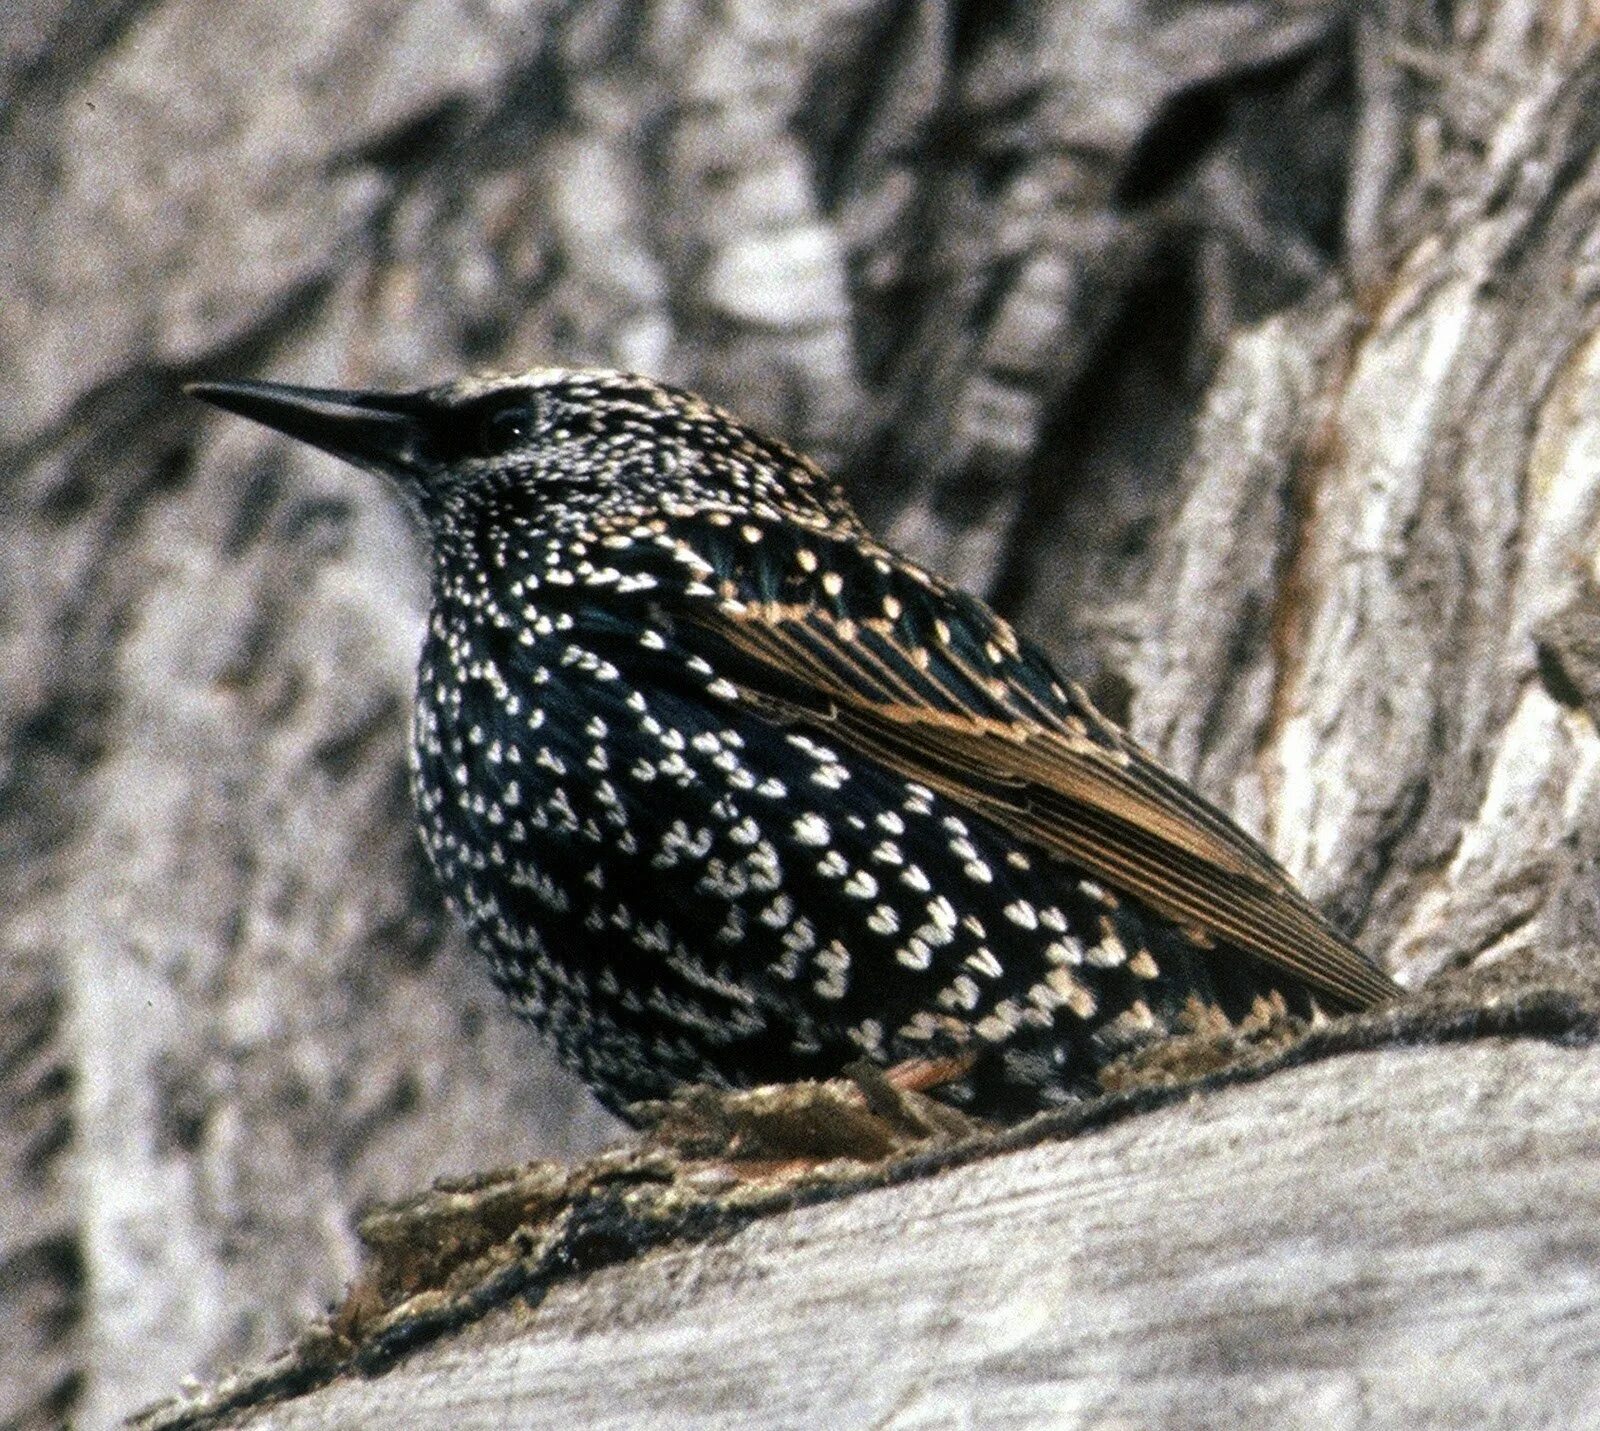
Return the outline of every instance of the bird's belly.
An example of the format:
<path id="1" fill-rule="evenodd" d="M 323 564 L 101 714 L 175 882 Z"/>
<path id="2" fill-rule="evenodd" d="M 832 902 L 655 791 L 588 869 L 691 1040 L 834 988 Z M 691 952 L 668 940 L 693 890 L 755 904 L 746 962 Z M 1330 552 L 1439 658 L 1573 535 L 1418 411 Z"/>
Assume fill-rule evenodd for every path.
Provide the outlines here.
<path id="1" fill-rule="evenodd" d="M 885 1063 L 985 1047 L 1010 1050 L 1014 1078 L 1040 1106 L 1086 1088 L 1114 1042 L 1105 1032 L 1115 1020 L 1152 1036 L 1167 1030 L 1196 986 L 1198 955 L 1167 922 L 1127 904 L 1071 867 L 1023 848 L 988 821 L 812 733 L 741 719 L 707 704 L 656 699 L 643 712 L 628 704 L 626 688 L 551 697 L 537 726 L 491 719 L 469 700 L 449 722 L 419 705 L 413 781 L 426 844 L 444 888 L 516 1009 L 551 1036 L 560 1054 L 614 1109 L 692 1080 L 737 1085 L 833 1074 L 860 1055 Z"/>

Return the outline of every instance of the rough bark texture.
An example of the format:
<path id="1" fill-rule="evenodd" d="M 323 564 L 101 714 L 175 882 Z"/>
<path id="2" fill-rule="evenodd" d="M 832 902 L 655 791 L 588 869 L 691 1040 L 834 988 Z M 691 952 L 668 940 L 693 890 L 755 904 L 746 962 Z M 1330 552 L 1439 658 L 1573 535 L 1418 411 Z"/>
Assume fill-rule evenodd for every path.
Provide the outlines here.
<path id="1" fill-rule="evenodd" d="M 403 1425 L 411 1428 L 840 1427 L 1278 1427 L 1565 1427 L 1583 1423 L 1600 1397 L 1600 1189 L 1592 1174 L 1600 1096 L 1600 1051 L 1525 1043 L 1372 1053 L 1281 1073 L 1266 1083 L 1132 1119 L 1070 1144 L 1047 1145 L 757 1224 L 709 1247 L 675 1248 L 552 1289 L 534 1311 L 514 1299 L 451 1339 L 423 1348 L 378 1378 L 347 1377 L 228 1424 L 281 1431 Z M 1471 1199 L 1440 1193 L 1472 1181 L 1482 1190 Z"/>
<path id="2" fill-rule="evenodd" d="M 182 378 L 253 372 L 305 382 L 409 385 L 471 367 L 594 362 L 643 368 L 701 389 L 835 464 L 873 522 L 928 563 L 997 601 L 1174 765 L 1251 826 L 1408 983 L 1493 964 L 1501 984 L 1592 981 L 1600 908 L 1600 570 L 1600 344 L 1600 67 L 1582 9 L 1512 0 L 1477 5 L 925 0 L 430 0 L 287 7 L 264 0 L 29 0 L 0 23 L 0 1081 L 0 1423 L 105 1425 L 180 1380 L 274 1348 L 351 1274 L 353 1209 L 449 1171 L 592 1147 L 610 1128 L 498 1009 L 421 875 L 402 785 L 404 713 L 423 596 L 418 548 L 384 494 L 343 470 L 180 401 Z M 1349 1059 L 1293 1115 L 1314 1121 L 1385 1078 Z M 1554 1090 L 1528 1116 L 1559 1106 L 1562 1074 L 1534 1059 L 1515 1075 Z M 1216 1419 L 1247 1420 L 1247 1387 Z M 1394 1297 L 1424 1296 L 1391 1268 Z"/>

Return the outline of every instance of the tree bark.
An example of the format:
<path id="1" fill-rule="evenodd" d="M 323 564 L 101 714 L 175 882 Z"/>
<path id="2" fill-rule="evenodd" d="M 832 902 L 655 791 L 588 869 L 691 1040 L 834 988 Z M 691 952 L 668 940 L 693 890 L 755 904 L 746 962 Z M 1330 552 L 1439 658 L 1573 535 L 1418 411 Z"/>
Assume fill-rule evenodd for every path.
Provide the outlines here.
<path id="1" fill-rule="evenodd" d="M 1281 1072 L 1266 1082 L 1140 1116 L 1068 1143 L 1049 1143 L 757 1223 L 708 1246 L 672 1248 L 551 1288 L 534 1310 L 514 1299 L 375 1377 L 345 1374 L 242 1419 L 237 1410 L 213 1422 L 193 1407 L 148 1431 L 248 1424 L 255 1431 L 398 1425 L 431 1428 L 922 1426 L 1044 1427 L 1559 1427 L 1580 1424 L 1600 1395 L 1600 1191 L 1592 1175 L 1600 1050 L 1483 1042 L 1449 1048 L 1391 1049 Z"/>
<path id="2" fill-rule="evenodd" d="M 879 531 L 998 604 L 1170 763 L 1251 828 L 1404 983 L 1495 999 L 1552 983 L 1592 998 L 1600 914 L 1600 463 L 1595 402 L 1600 62 L 1582 9 L 1503 0 L 1482 7 L 1047 0 L 1024 6 L 904 0 L 548 0 L 301 7 L 33 0 L 8 12 L 0 73 L 0 457 L 0 959 L 0 1338 L 0 1422 L 102 1426 L 178 1384 L 278 1347 L 354 1273 L 354 1209 L 451 1171 L 589 1150 L 617 1131 L 499 1008 L 422 873 L 402 782 L 405 713 L 423 597 L 419 547 L 381 489 L 176 396 L 186 377 L 249 374 L 350 386 L 415 385 L 470 368 L 593 363 L 640 368 L 699 389 L 833 464 Z M 1230 1116 L 1318 1125 L 1356 1094 L 1389 1099 L 1391 1075 L 1349 1058 L 1285 1112 L 1271 1081 L 1230 1094 Z M 1464 1204 L 1416 1225 L 1388 1293 L 1420 1308 Z M 1526 1085 L 1530 1138 L 1559 1115 L 1570 1062 L 1519 1057 L 1491 1077 Z M 1188 1157 L 1205 1103 L 1175 1107 L 1139 1135 Z M 1431 1115 L 1412 1101 L 1373 1123 L 1397 1162 Z M 1416 1078 L 1441 1101 L 1471 1069 L 1425 1050 Z M 1308 1180 L 1350 1154 L 1307 1134 Z M 1159 1199 L 1165 1165 L 1152 1157 L 1137 1195 Z M 1224 1268 L 1186 1293 L 1224 1304 Z M 1242 1383 L 1228 1419 L 1253 1425 Z"/>

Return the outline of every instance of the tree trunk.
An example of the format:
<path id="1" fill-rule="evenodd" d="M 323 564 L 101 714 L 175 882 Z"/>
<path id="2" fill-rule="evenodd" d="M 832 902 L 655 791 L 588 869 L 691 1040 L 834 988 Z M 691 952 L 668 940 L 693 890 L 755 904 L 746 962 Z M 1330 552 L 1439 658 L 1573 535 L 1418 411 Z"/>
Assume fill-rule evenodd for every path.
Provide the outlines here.
<path id="1" fill-rule="evenodd" d="M 253 373 L 313 384 L 414 385 L 478 366 L 626 365 L 700 389 L 835 466 L 873 525 L 923 561 L 995 601 L 1175 768 L 1258 833 L 1312 893 L 1409 987 L 1491 1003 L 1554 984 L 1592 1000 L 1600 913 L 1600 421 L 1590 394 L 1600 370 L 1600 61 L 1584 10 L 1500 0 L 1483 7 L 966 0 L 545 0 L 302 7 L 31 0 L 8 13 L 0 62 L 0 454 L 0 959 L 0 1423 L 102 1427 L 179 1383 L 277 1348 L 355 1272 L 354 1210 L 454 1171 L 588 1151 L 617 1131 L 502 1010 L 422 871 L 403 783 L 405 715 L 423 597 L 419 546 L 377 485 L 179 398 L 182 379 Z M 1349 1105 L 1419 1088 L 1355 1126 L 1383 1152 L 1362 1191 L 1418 1213 L 1403 1241 L 1355 1238 L 1400 1320 L 1381 1323 L 1313 1278 L 1360 1327 L 1430 1348 L 1465 1307 L 1435 1293 L 1479 1252 L 1452 1242 L 1474 1203 L 1451 1204 L 1463 1166 L 1437 1165 L 1437 1219 L 1392 1175 L 1464 1080 L 1504 1093 L 1549 1178 L 1476 1189 L 1489 1231 L 1544 1247 L 1555 1279 L 1593 1256 L 1562 1219 L 1520 1221 L 1519 1188 L 1590 1211 L 1566 1115 L 1574 1057 L 1426 1049 L 1404 1065 L 1354 1057 L 1227 1093 L 1239 1140 L 1215 1154 L 1240 1225 L 1181 1293 L 1218 1316 L 1261 1189 L 1246 1164 L 1254 1138 L 1293 1123 L 1306 1211 L 1360 1204 L 1342 1178 L 1353 1144 L 1314 1133 Z M 1153 1150 L 1136 1187 L 1073 1182 L 1061 1224 L 1154 1199 L 1223 1113 L 1201 1100 L 1123 1129 Z M 973 1219 L 1006 1217 L 1007 1161 L 964 1169 Z M 1211 1421 L 1283 1424 L 1242 1378 L 1222 1382 Z M 1529 1354 L 1517 1306 L 1485 1385 Z M 1148 1362 L 1084 1362 L 1084 1388 L 1149 1374 Z M 1162 1252 L 1099 1268 L 1161 1288 Z M 1514 1139 L 1485 1133 L 1485 1177 L 1516 1165 Z M 1238 1335 L 1272 1339 L 1276 1304 L 1254 1301 Z M 880 1252 L 905 1223 L 858 1213 Z M 1283 1372 L 1317 1384 L 1317 1345 Z M 1302 1276 L 1288 1249 L 1260 1275 Z M 1062 1264 L 1093 1255 L 1063 1230 Z M 998 1351 L 971 1383 L 1007 1375 Z"/>
<path id="2" fill-rule="evenodd" d="M 1590 1424 L 1600 1397 L 1600 1187 L 1593 1175 L 1600 1050 L 1478 1043 L 1465 1047 L 1384 1050 L 1280 1072 L 1267 1081 L 1133 1118 L 1071 1142 L 1049 1142 L 750 1225 L 708 1245 L 677 1246 L 547 1287 L 534 1309 L 512 1296 L 450 1334 L 415 1347 L 382 1375 L 314 1376 L 283 1400 L 237 1383 L 144 1423 L 144 1431 L 194 1431 L 223 1424 L 278 1431 L 402 1425 L 422 1431 L 470 1428 L 787 1427 L 1274 1427 L 1566 1427 Z M 269 1405 L 242 1421 L 242 1406 Z"/>

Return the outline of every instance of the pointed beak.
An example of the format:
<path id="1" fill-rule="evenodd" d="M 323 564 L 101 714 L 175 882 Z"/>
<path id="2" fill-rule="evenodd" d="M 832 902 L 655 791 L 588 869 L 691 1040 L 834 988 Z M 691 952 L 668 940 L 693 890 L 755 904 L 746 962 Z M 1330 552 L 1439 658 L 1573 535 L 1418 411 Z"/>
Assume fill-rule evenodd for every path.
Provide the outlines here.
<path id="1" fill-rule="evenodd" d="M 184 391 L 205 402 L 274 429 L 357 466 L 382 473 L 410 487 L 419 474 L 423 429 L 415 398 L 410 395 L 340 391 L 245 380 L 189 383 Z"/>

